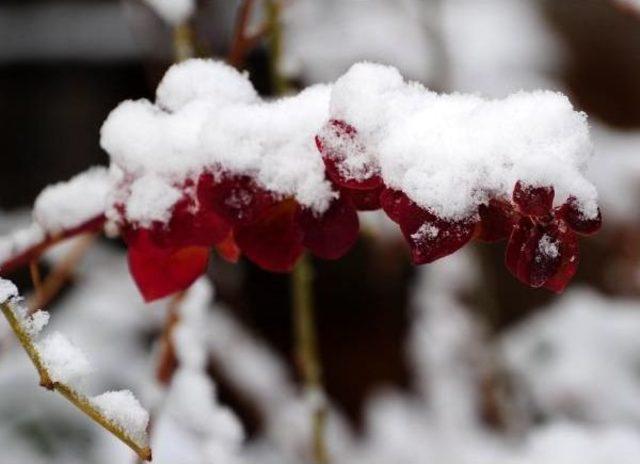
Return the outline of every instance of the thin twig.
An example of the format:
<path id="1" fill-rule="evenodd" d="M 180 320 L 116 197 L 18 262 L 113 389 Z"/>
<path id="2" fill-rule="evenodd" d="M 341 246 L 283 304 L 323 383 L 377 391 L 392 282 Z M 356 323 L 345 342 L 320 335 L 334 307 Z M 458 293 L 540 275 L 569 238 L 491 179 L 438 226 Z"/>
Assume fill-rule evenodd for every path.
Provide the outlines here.
<path id="1" fill-rule="evenodd" d="M 163 331 L 160 341 L 160 353 L 156 370 L 156 378 L 161 384 L 165 385 L 169 384 L 178 365 L 178 362 L 173 337 L 174 330 L 179 321 L 179 307 L 186 293 L 183 291 L 175 295 L 170 301 Z"/>
<path id="2" fill-rule="evenodd" d="M 193 31 L 189 23 L 185 22 L 174 27 L 173 32 L 174 56 L 174 61 L 178 63 L 194 57 L 195 56 L 194 37 Z"/>
<path id="3" fill-rule="evenodd" d="M 296 349 L 296 353 L 307 394 L 311 397 L 312 408 L 313 458 L 315 464 L 326 464 L 328 460 L 328 454 L 325 441 L 326 404 L 322 382 L 322 377 L 317 344 L 312 286 L 313 272 L 309 257 L 305 255 L 300 260 L 292 273 L 294 322 Z"/>
<path id="4" fill-rule="evenodd" d="M 246 37 L 246 31 L 251 15 L 254 6 L 255 0 L 243 0 L 240 4 L 236 18 L 231 46 L 228 55 L 227 60 L 229 64 L 235 67 L 240 67 L 244 61 L 247 50 L 245 41 Z"/>
<path id="5" fill-rule="evenodd" d="M 79 237 L 77 241 L 68 252 L 55 266 L 43 281 L 36 281 L 39 272 L 35 277 L 32 270 L 32 278 L 36 290 L 35 295 L 28 300 L 27 305 L 30 313 L 38 309 L 46 307 L 59 293 L 63 286 L 71 277 L 78 264 L 83 257 L 97 238 L 97 234 L 94 233 Z M 38 263 L 34 260 L 32 263 L 32 268 L 34 262 Z"/>
<path id="6" fill-rule="evenodd" d="M 281 16 L 282 4 L 281 0 L 266 0 L 265 7 L 265 12 L 268 29 L 269 50 L 270 56 L 269 64 L 270 68 L 270 76 L 273 89 L 275 95 L 284 95 L 289 89 L 289 84 L 280 71 L 283 48 Z"/>
<path id="7" fill-rule="evenodd" d="M 89 398 L 63 383 L 52 381 L 51 376 L 41 358 L 40 354 L 31 337 L 24 327 L 15 313 L 11 302 L 1 303 L 0 307 L 10 326 L 28 355 L 40 376 L 40 385 L 50 390 L 55 390 L 63 396 L 85 414 L 119 439 L 136 453 L 143 460 L 150 461 L 152 457 L 151 449 L 147 446 L 138 443 L 120 426 L 104 416 L 102 412 L 92 404 Z"/>
<path id="8" fill-rule="evenodd" d="M 29 267 L 30 271 L 30 275 L 34 289 L 35 295 L 34 299 L 37 301 L 42 300 L 43 288 L 41 275 L 39 267 L 38 259 L 34 258 L 30 263 Z"/>
<path id="9" fill-rule="evenodd" d="M 4 276 L 18 269 L 31 263 L 34 259 L 38 259 L 45 251 L 54 245 L 63 241 L 84 233 L 97 232 L 101 231 L 106 220 L 105 216 L 101 214 L 73 228 L 57 234 L 47 234 L 41 241 L 21 250 L 10 256 L 4 262 L 0 263 L 0 275 Z"/>

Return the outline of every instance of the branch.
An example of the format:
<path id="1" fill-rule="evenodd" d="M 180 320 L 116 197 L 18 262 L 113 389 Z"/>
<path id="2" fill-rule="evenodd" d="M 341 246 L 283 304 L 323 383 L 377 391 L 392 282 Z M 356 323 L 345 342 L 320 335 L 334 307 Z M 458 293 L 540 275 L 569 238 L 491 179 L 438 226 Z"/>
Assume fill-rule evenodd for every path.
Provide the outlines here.
<path id="1" fill-rule="evenodd" d="M 59 293 L 63 286 L 71 277 L 77 265 L 98 236 L 94 233 L 78 238 L 78 242 L 74 244 L 72 248 L 55 266 L 46 278 L 38 284 L 36 278 L 34 282 L 36 290 L 35 295 L 29 299 L 27 305 L 30 312 L 46 307 Z M 38 265 L 31 264 L 33 267 Z"/>
<path id="2" fill-rule="evenodd" d="M 194 37 L 194 33 L 189 23 L 183 23 L 174 27 L 173 32 L 174 56 L 174 61 L 178 63 L 194 57 L 195 56 Z"/>
<path id="3" fill-rule="evenodd" d="M 5 276 L 15 270 L 28 265 L 33 261 L 39 258 L 47 249 L 56 244 L 73 237 L 84 233 L 97 232 L 102 229 L 106 220 L 103 214 L 93 218 L 74 228 L 55 234 L 42 233 L 44 236 L 38 241 L 22 249 L 19 245 L 15 246 L 16 250 L 6 257 L 3 257 L 4 262 L 0 263 L 0 276 Z"/>
<path id="4" fill-rule="evenodd" d="M 231 65 L 237 68 L 243 67 L 244 62 L 249 51 L 256 47 L 260 40 L 264 38 L 269 30 L 268 24 L 264 24 L 251 34 L 248 30 L 252 12 L 255 4 L 255 0 L 243 0 L 240 5 L 236 21 L 232 42 L 227 58 L 227 62 Z"/>
<path id="5" fill-rule="evenodd" d="M 312 416 L 313 452 L 314 464 L 325 464 L 329 462 L 325 438 L 325 427 L 327 415 L 326 401 L 322 381 L 322 375 L 318 350 L 312 287 L 313 277 L 313 270 L 309 256 L 303 255 L 292 273 L 294 322 L 296 345 L 296 352 L 306 392 L 313 408 Z"/>
<path id="6" fill-rule="evenodd" d="M 40 385 L 50 390 L 58 392 L 81 411 L 119 439 L 129 447 L 143 460 L 150 461 L 152 455 L 151 450 L 146 444 L 138 442 L 124 427 L 108 417 L 92 402 L 90 398 L 61 382 L 52 380 L 52 375 L 47 368 L 35 343 L 32 335 L 24 323 L 23 317 L 15 311 L 15 300 L 10 300 L 0 304 L 0 309 L 35 367 L 40 377 Z"/>

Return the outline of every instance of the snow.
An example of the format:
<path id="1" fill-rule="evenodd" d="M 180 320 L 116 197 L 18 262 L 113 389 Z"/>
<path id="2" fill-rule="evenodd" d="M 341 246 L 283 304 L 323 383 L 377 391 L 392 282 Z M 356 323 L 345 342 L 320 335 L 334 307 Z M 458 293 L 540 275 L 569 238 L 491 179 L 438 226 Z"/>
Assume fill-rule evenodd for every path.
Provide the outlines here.
<path id="1" fill-rule="evenodd" d="M 417 83 L 405 82 L 395 68 L 366 63 L 355 65 L 334 84 L 330 106 L 331 118 L 343 120 L 354 126 L 367 149 L 365 153 L 355 148 L 352 163 L 347 165 L 351 179 L 361 179 L 371 166 L 378 168 L 387 186 L 406 192 L 412 200 L 443 218 L 463 219 L 473 215 L 478 205 L 487 201 L 490 195 L 510 196 L 517 179 L 533 185 L 553 185 L 556 191 L 556 202 L 562 202 L 571 195 L 577 198 L 583 214 L 589 218 L 597 216 L 597 194 L 595 188 L 583 175 L 593 150 L 585 114 L 575 111 L 567 98 L 563 94 L 547 91 L 519 92 L 501 100 L 489 100 L 473 95 L 432 93 Z"/>
<path id="2" fill-rule="evenodd" d="M 324 167 L 313 138 L 326 119 L 330 88 L 320 85 L 310 87 L 295 96 L 258 104 L 233 106 L 210 119 L 204 128 L 203 143 L 210 159 L 227 171 L 234 173 L 251 175 L 260 185 L 278 195 L 295 197 L 298 202 L 319 212 L 325 211 L 334 195 L 324 175 Z"/>
<path id="3" fill-rule="evenodd" d="M 627 131 L 617 130 L 606 126 L 600 122 L 595 122 L 593 129 L 593 136 L 596 153 L 589 167 L 588 175 L 597 187 L 607 222 L 616 221 L 636 220 L 638 216 L 638 201 L 640 197 L 640 163 L 637 155 L 640 144 L 640 134 L 636 131 Z"/>
<path id="4" fill-rule="evenodd" d="M 18 297 L 18 292 L 17 288 L 11 281 L 4 279 L 0 278 L 0 304 L 3 304 L 12 299 Z"/>
<path id="5" fill-rule="evenodd" d="M 59 183 L 49 186 L 42 191 L 35 201 L 33 214 L 35 222 L 44 228 L 48 233 L 53 235 L 78 226 L 104 213 L 107 203 L 107 196 L 111 187 L 108 172 L 104 167 L 95 167 L 73 177 L 68 181 Z"/>
<path id="6" fill-rule="evenodd" d="M 359 139 L 340 167 L 347 178 L 361 179 L 380 172 L 387 186 L 402 190 L 418 204 L 447 219 L 462 219 L 474 215 L 478 206 L 493 195 L 510 196 L 517 179 L 533 185 L 554 185 L 558 202 L 575 195 L 586 218 L 597 215 L 597 190 L 583 175 L 593 150 L 585 114 L 575 111 L 566 96 L 549 91 L 519 92 L 501 100 L 489 100 L 473 95 L 438 95 L 416 83 L 406 82 L 395 68 L 368 63 L 357 63 L 331 87 L 325 85 L 311 86 L 297 95 L 272 101 L 259 101 L 245 76 L 218 62 L 194 60 L 172 67 L 159 86 L 156 105 L 144 100 L 124 102 L 110 114 L 103 127 L 101 143 L 112 159 L 112 174 L 120 189 L 114 197 L 124 203 L 128 220 L 146 225 L 153 220 L 166 221 L 179 194 L 176 189 L 205 170 L 249 176 L 277 197 L 293 197 L 302 205 L 322 213 L 336 194 L 324 176 L 324 167 L 313 140 L 329 117 L 344 120 L 357 127 Z M 328 143 L 346 148 L 343 140 L 336 138 L 331 130 L 323 130 Z"/>
<path id="7" fill-rule="evenodd" d="M 82 351 L 77 347 L 67 338 L 59 332 L 54 332 L 36 344 L 39 355 L 52 381 L 72 386 L 81 384 L 85 377 L 91 373 L 93 369 L 88 359 Z"/>
<path id="8" fill-rule="evenodd" d="M 126 207 L 126 216 L 130 221 L 134 221 L 144 227 L 150 226 L 152 222 L 157 221 L 165 224 L 170 218 L 170 212 L 173 205 L 182 197 L 182 193 L 177 189 L 155 174 L 149 174 L 134 181 L 130 188 L 130 195 Z"/>
<path id="9" fill-rule="evenodd" d="M 174 26 L 180 25 L 185 22 L 194 14 L 196 7 L 195 0 L 142 0 L 151 8 L 166 22 Z"/>
<path id="10" fill-rule="evenodd" d="M 216 398 L 216 387 L 207 372 L 208 360 L 206 333 L 207 312 L 213 295 L 212 287 L 206 279 L 200 278 L 188 291 L 178 306 L 178 323 L 172 335 L 178 361 L 178 368 L 174 373 L 166 395 L 160 416 L 157 421 L 154 436 L 154 454 L 160 458 L 160 462 L 178 462 L 192 463 L 218 462 L 226 464 L 240 463 L 240 451 L 245 435 L 240 421 L 230 409 L 219 404 Z M 174 436 L 180 436 L 191 445 L 188 452 L 175 455 L 171 443 Z"/>
<path id="11" fill-rule="evenodd" d="M 541 254 L 550 258 L 557 258 L 559 254 L 558 242 L 553 240 L 549 235 L 545 234 L 540 240 L 538 246 L 538 250 Z"/>
<path id="12" fill-rule="evenodd" d="M 640 343 L 637 334 L 640 329 L 640 314 L 637 302 L 623 299 L 608 299 L 588 289 L 573 289 L 548 308 L 504 335 L 503 348 L 508 366 L 527 388 L 537 408 L 546 415 L 562 418 L 580 418 L 597 423 L 608 423 L 622 420 L 640 423 L 640 388 L 635 371 L 640 355 Z"/>
<path id="13" fill-rule="evenodd" d="M 283 11 L 284 41 L 283 71 L 289 75 L 302 78 L 306 83 L 317 83 L 333 81 L 346 71 L 355 59 L 375 61 L 395 66 L 411 79 L 428 80 L 435 69 L 433 43 L 422 18 L 424 6 L 420 0 L 371 0 L 364 2 L 337 0 L 327 0 L 320 2 L 313 0 L 297 0 L 289 2 Z"/>
<path id="14" fill-rule="evenodd" d="M 156 95 L 157 105 L 169 111 L 178 111 L 189 103 L 202 99 L 209 99 L 214 104 L 219 105 L 223 103 L 250 103 L 257 102 L 259 98 L 257 93 L 250 81 L 247 73 L 240 73 L 234 68 L 224 63 L 208 59 L 191 59 L 173 66 L 168 70 L 157 88 Z"/>
<path id="15" fill-rule="evenodd" d="M 302 205 L 324 212 L 334 195 L 324 175 L 324 166 L 315 147 L 314 136 L 326 119 L 330 88 L 326 86 L 312 87 L 295 96 L 267 102 L 258 99 L 246 76 L 223 64 L 209 60 L 191 60 L 171 68 L 159 86 L 156 104 L 143 100 L 122 102 L 109 116 L 101 129 L 101 145 L 111 157 L 111 174 L 120 189 L 111 195 L 112 203 L 121 202 L 125 204 L 127 219 L 144 224 L 152 220 L 168 219 L 172 200 L 178 199 L 172 189 L 197 176 L 204 170 L 252 176 L 260 186 L 272 191 L 275 196 L 294 196 Z M 142 187 L 135 188 L 136 182 L 142 182 Z M 111 210 L 109 217 L 118 216 Z"/>
<path id="16" fill-rule="evenodd" d="M 519 90 L 558 89 L 558 83 L 551 79 L 560 73 L 565 51 L 540 11 L 544 7 L 537 1 L 487 0 L 479 1 L 455 0 L 441 1 L 441 27 L 447 58 L 448 90 L 453 91 L 479 93 L 492 97 L 504 97 Z"/>
<path id="17" fill-rule="evenodd" d="M 147 428 L 149 421 L 149 413 L 141 406 L 139 402 L 131 392 L 127 390 L 111 391 L 94 397 L 90 400 L 92 404 L 98 408 L 104 416 L 117 425 L 139 444 L 146 444 L 148 439 Z"/>
<path id="18" fill-rule="evenodd" d="M 5 263 L 15 257 L 41 242 L 45 239 L 46 233 L 43 228 L 38 224 L 34 223 L 27 227 L 18 229 L 4 236 L 0 237 L 0 263 Z"/>
<path id="19" fill-rule="evenodd" d="M 31 338 L 36 338 L 48 323 L 50 318 L 49 312 L 38 310 L 31 315 L 24 318 L 21 321 L 24 329 Z"/>

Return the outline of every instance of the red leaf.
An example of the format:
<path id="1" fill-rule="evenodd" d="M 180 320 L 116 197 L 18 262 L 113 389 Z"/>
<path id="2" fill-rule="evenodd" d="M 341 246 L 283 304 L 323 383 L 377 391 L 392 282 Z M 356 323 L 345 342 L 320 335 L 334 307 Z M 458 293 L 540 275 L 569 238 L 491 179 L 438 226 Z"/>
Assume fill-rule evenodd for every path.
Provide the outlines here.
<path id="1" fill-rule="evenodd" d="M 359 223 L 357 213 L 353 206 L 341 196 L 341 197 L 333 201 L 328 210 L 321 215 L 315 215 L 311 210 L 305 209 L 301 210 L 298 219 L 303 232 L 303 245 L 307 248 L 316 256 L 323 259 L 338 259 L 348 252 L 357 240 L 359 232 Z"/>
<path id="2" fill-rule="evenodd" d="M 530 216 L 542 217 L 550 213 L 553 205 L 554 193 L 554 188 L 550 186 L 548 187 L 536 187 L 530 186 L 518 181 L 514 187 L 513 196 L 514 203 L 518 206 L 521 213 Z"/>
<path id="3" fill-rule="evenodd" d="M 585 219 L 581 212 L 577 201 L 575 197 L 569 197 L 567 201 L 559 208 L 558 215 L 563 218 L 574 231 L 586 235 L 590 235 L 596 233 L 601 228 L 602 220 L 600 209 L 598 209 L 597 216 L 592 219 Z"/>
<path id="4" fill-rule="evenodd" d="M 150 302 L 170 295 L 187 288 L 206 271 L 209 255 L 209 249 L 205 247 L 197 247 L 165 248 L 157 247 L 150 238 L 147 231 L 140 231 L 129 245 L 128 254 L 128 260 L 130 271 L 145 301 Z"/>
<path id="5" fill-rule="evenodd" d="M 505 265 L 516 278 L 519 278 L 518 269 L 520 259 L 523 253 L 532 228 L 533 228 L 533 223 L 529 217 L 523 217 L 514 225 L 507 245 L 505 257 Z"/>
<path id="6" fill-rule="evenodd" d="M 464 221 L 451 221 L 442 219 L 411 202 L 409 206 L 401 207 L 399 221 L 401 229 L 411 249 L 411 257 L 414 264 L 426 264 L 453 253 L 470 241 L 474 234 L 476 225 L 472 220 Z"/>
<path id="7" fill-rule="evenodd" d="M 402 213 L 405 209 L 410 208 L 413 203 L 403 192 L 389 188 L 385 188 L 380 195 L 380 200 L 381 206 L 384 211 L 391 220 L 399 224 Z"/>
<path id="8" fill-rule="evenodd" d="M 340 194 L 348 199 L 358 211 L 373 211 L 381 208 L 380 196 L 384 188 L 384 184 L 371 190 L 340 188 Z"/>
<path id="9" fill-rule="evenodd" d="M 249 176 L 226 176 L 217 181 L 212 174 L 206 173 L 200 176 L 197 188 L 198 200 L 205 209 L 214 212 L 232 225 L 246 225 L 256 220 L 269 208 L 274 205 L 276 201 L 270 193 L 257 185 Z"/>
<path id="10" fill-rule="evenodd" d="M 172 247 L 195 246 L 211 247 L 225 239 L 231 231 L 229 224 L 214 212 L 201 207 L 197 209 L 192 200 L 185 197 L 174 206 L 169 224 L 154 224 L 152 228 L 152 239 L 161 247 Z"/>
<path id="11" fill-rule="evenodd" d="M 287 272 L 292 270 L 298 258 L 303 251 L 303 233 L 298 221 L 298 204 L 293 200 L 285 200 L 273 206 L 256 221 L 250 224 L 238 226 L 234 231 L 235 240 L 243 254 L 255 263 L 266 270 L 276 272 Z"/>
<path id="12" fill-rule="evenodd" d="M 328 178 L 341 187 L 353 189 L 369 190 L 379 188 L 382 184 L 382 178 L 377 174 L 373 174 L 364 179 L 357 179 L 345 177 L 341 169 L 341 164 L 354 152 L 363 152 L 367 149 L 357 137 L 357 130 L 351 125 L 341 120 L 330 120 L 324 130 L 333 133 L 331 138 L 326 138 L 322 134 L 315 137 L 316 145 L 322 156 Z M 372 172 L 375 171 L 374 166 L 370 166 Z"/>
<path id="13" fill-rule="evenodd" d="M 514 226 L 515 221 L 517 221 L 516 214 L 511 204 L 501 200 L 491 199 L 487 205 L 479 205 L 479 212 L 480 221 L 477 238 L 482 241 L 489 242 L 495 242 L 509 237 Z"/>
<path id="14" fill-rule="evenodd" d="M 241 251 L 236 243 L 234 238 L 233 233 L 230 232 L 228 236 L 221 242 L 216 245 L 216 250 L 221 257 L 225 260 L 231 263 L 237 263 L 241 255 Z"/>
<path id="15" fill-rule="evenodd" d="M 577 268 L 578 255 L 577 240 L 575 234 L 561 221 L 556 220 L 548 224 L 536 224 L 529 218 L 522 218 L 514 228 L 508 244 L 506 256 L 506 265 L 513 275 L 522 282 L 535 288 L 543 286 L 557 292 L 562 291 L 574 274 Z"/>

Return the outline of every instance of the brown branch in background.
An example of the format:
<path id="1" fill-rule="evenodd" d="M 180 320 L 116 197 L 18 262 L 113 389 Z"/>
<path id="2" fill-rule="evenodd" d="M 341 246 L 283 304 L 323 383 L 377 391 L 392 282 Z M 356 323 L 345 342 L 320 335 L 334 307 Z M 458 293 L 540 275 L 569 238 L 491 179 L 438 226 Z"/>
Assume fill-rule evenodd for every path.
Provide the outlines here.
<path id="1" fill-rule="evenodd" d="M 42 300 L 42 294 L 43 292 L 41 275 L 39 267 L 38 258 L 31 260 L 29 267 L 30 275 L 34 289 L 35 295 L 35 300 Z M 31 307 L 29 304 L 28 306 L 30 309 Z"/>
<path id="2" fill-rule="evenodd" d="M 97 238 L 97 233 L 80 236 L 77 241 L 69 251 L 55 266 L 43 282 L 39 278 L 39 272 L 37 272 L 37 261 L 32 261 L 32 280 L 34 281 L 35 293 L 27 302 L 30 314 L 38 309 L 46 307 L 58 295 L 60 291 L 72 276 L 75 269 L 80 261 Z"/>
<path id="3" fill-rule="evenodd" d="M 14 271 L 29 264 L 40 257 L 47 249 L 56 244 L 83 233 L 96 232 L 100 231 L 103 227 L 106 220 L 103 214 L 91 219 L 76 227 L 55 235 L 48 235 L 41 241 L 21 251 L 4 262 L 0 264 L 0 276 L 5 276 Z"/>
<path id="4" fill-rule="evenodd" d="M 167 386 L 170 382 L 174 373 L 178 366 L 178 362 L 176 354 L 175 347 L 173 340 L 173 332 L 179 321 L 179 307 L 186 292 L 183 291 L 175 295 L 170 302 L 163 332 L 160 341 L 160 353 L 156 370 L 156 378 L 162 385 Z"/>
<path id="5" fill-rule="evenodd" d="M 246 59 L 247 54 L 265 37 L 269 29 L 268 25 L 264 24 L 251 33 L 248 30 L 254 6 L 255 6 L 255 0 L 243 0 L 239 7 L 231 45 L 227 58 L 227 62 L 231 65 L 237 68 L 242 68 Z"/>

